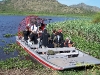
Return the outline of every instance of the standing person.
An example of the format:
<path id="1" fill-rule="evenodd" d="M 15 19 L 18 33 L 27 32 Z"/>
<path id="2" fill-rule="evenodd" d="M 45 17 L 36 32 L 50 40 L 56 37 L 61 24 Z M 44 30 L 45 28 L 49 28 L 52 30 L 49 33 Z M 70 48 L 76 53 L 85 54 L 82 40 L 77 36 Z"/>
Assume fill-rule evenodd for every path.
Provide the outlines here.
<path id="1" fill-rule="evenodd" d="M 62 41 L 61 36 L 60 37 L 59 32 L 56 32 L 56 34 L 54 38 L 54 45 L 55 47 L 59 47 Z"/>
<path id="2" fill-rule="evenodd" d="M 40 26 L 42 30 L 44 30 L 46 25 L 42 23 L 41 22 L 41 26 Z"/>
<path id="3" fill-rule="evenodd" d="M 67 37 L 64 43 L 64 47 L 72 47 L 74 43 Z"/>
<path id="4" fill-rule="evenodd" d="M 48 46 L 48 42 L 50 35 L 51 34 L 47 33 L 47 29 L 44 29 L 44 30 L 40 38 L 40 41 L 42 41 L 42 46 L 47 47 Z"/>
<path id="5" fill-rule="evenodd" d="M 42 48 L 42 42 L 40 41 L 40 37 L 41 37 L 43 32 L 40 26 L 37 33 L 38 35 L 38 39 L 37 39 L 39 43 L 39 48 Z"/>
<path id="6" fill-rule="evenodd" d="M 54 41 L 54 37 L 56 36 L 56 32 L 55 28 L 52 32 L 51 36 L 51 40 Z"/>
<path id="7" fill-rule="evenodd" d="M 42 33 L 42 28 L 40 26 L 37 32 L 38 36 L 38 38 L 40 38 L 43 32 Z"/>
<path id="8" fill-rule="evenodd" d="M 38 37 L 38 33 L 37 35 L 38 27 L 35 25 L 37 24 L 35 24 L 31 26 L 32 35 L 34 35 L 34 44 L 37 44 L 38 43 L 38 39 L 37 41 Z"/>
<path id="9" fill-rule="evenodd" d="M 61 36 L 61 41 L 63 41 L 63 38 L 62 29 L 60 29 L 58 30 L 59 34 L 60 38 Z"/>
<path id="10" fill-rule="evenodd" d="M 63 36 L 62 29 L 60 29 L 58 30 L 60 38 L 60 42 L 59 46 L 62 47 L 64 47 L 64 41 Z"/>

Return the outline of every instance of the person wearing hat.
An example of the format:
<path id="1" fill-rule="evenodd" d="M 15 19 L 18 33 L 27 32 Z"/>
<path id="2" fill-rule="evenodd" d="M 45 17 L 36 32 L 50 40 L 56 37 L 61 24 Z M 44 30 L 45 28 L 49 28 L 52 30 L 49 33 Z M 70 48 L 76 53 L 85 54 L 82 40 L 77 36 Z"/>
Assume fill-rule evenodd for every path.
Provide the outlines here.
<path id="1" fill-rule="evenodd" d="M 64 47 L 72 47 L 74 43 L 68 38 L 70 37 L 67 37 L 64 43 Z"/>

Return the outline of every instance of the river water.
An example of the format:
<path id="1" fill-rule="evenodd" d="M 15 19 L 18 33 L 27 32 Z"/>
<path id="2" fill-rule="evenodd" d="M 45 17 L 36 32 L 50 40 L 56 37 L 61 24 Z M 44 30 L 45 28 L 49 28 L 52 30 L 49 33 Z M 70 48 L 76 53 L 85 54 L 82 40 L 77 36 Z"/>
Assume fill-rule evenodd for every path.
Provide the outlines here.
<path id="1" fill-rule="evenodd" d="M 9 42 L 15 43 L 16 41 L 15 37 L 13 37 L 7 38 L 3 36 L 6 34 L 16 34 L 17 33 L 19 24 L 22 20 L 22 19 L 26 17 L 27 16 L 10 16 L 12 15 L 9 16 L 5 15 L 7 16 L 1 15 L 0 16 L 0 60 L 4 60 L 8 58 L 15 57 L 18 55 L 18 52 L 16 51 L 12 53 L 9 54 L 5 54 L 3 48 L 2 47 L 6 46 L 4 45 L 11 43 Z M 53 19 L 50 21 L 51 23 L 55 22 L 59 22 L 69 20 L 78 19 L 76 18 L 66 17 L 62 17 L 48 16 L 40 16 L 40 17 L 48 19 Z M 45 23 L 49 23 L 50 22 L 48 21 Z"/>

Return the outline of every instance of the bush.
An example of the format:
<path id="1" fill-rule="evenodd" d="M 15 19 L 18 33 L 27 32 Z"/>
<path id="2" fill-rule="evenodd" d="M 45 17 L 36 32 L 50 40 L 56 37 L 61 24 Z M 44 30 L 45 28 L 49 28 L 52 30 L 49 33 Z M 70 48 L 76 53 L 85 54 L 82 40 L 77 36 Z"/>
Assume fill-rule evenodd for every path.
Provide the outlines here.
<path id="1" fill-rule="evenodd" d="M 100 21 L 100 13 L 96 13 L 98 14 L 94 15 L 93 22 L 94 23 L 99 23 Z"/>

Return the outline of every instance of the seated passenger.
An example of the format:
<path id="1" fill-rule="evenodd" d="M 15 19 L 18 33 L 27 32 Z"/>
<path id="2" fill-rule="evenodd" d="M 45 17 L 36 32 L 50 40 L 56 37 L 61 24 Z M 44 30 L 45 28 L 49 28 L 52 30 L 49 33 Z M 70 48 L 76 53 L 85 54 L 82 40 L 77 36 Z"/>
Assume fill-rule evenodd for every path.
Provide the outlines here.
<path id="1" fill-rule="evenodd" d="M 34 34 L 34 30 L 33 32 L 31 32 L 29 36 L 29 40 L 30 42 L 34 42 L 34 44 L 37 44 L 38 43 L 36 34 Z"/>
<path id="2" fill-rule="evenodd" d="M 27 44 L 28 37 L 30 33 L 29 29 L 27 28 L 23 31 L 23 35 L 24 39 L 26 42 Z"/>
<path id="3" fill-rule="evenodd" d="M 67 37 L 64 43 L 64 47 L 72 47 L 74 43 Z"/>

